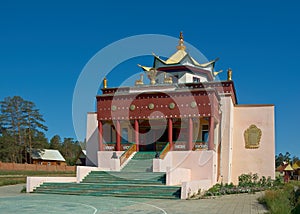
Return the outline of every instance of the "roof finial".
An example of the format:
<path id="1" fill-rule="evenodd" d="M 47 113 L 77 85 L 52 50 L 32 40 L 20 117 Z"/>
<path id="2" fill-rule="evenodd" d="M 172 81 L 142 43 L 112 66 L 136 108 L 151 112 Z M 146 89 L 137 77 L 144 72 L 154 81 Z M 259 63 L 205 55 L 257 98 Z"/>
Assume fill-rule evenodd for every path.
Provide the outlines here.
<path id="1" fill-rule="evenodd" d="M 183 32 L 181 30 L 180 35 L 180 40 L 181 40 L 185 39 L 183 37 Z"/>
<path id="2" fill-rule="evenodd" d="M 103 88 L 106 89 L 107 87 L 107 81 L 106 77 L 104 77 L 103 82 Z"/>
<path id="3" fill-rule="evenodd" d="M 183 33 L 181 30 L 179 38 L 179 45 L 177 47 L 178 50 L 185 50 L 186 48 L 185 44 L 184 46 L 184 40 Z"/>
<path id="4" fill-rule="evenodd" d="M 232 70 L 230 67 L 227 72 L 227 79 L 228 81 L 232 81 Z"/>

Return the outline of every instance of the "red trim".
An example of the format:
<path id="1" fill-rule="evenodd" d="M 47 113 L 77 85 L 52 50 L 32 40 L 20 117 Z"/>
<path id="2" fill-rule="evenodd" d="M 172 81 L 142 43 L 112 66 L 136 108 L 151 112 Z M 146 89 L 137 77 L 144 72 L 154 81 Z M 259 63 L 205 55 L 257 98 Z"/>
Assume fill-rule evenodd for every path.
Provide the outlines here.
<path id="1" fill-rule="evenodd" d="M 213 88 L 219 92 L 224 92 L 230 94 L 233 100 L 234 104 L 237 104 L 237 100 L 235 87 L 233 81 L 223 81 L 219 82 L 212 82 L 196 83 L 192 83 L 178 84 L 178 88 L 184 88 L 189 87 L 190 90 L 201 89 L 207 89 L 208 87 Z M 119 93 L 125 94 L 129 92 L 129 90 L 133 87 L 121 87 L 119 88 L 109 88 L 101 89 L 103 93 L 103 95 L 97 96 L 97 101 L 104 98 L 104 96 L 107 100 L 106 95 L 110 95 L 114 94 L 118 91 L 118 96 L 120 96 Z M 158 86 L 153 86 L 153 88 L 156 87 Z M 147 86 L 150 87 L 152 87 L 151 86 Z M 156 92 L 151 92 L 154 93 Z M 179 93 L 181 92 L 176 92 Z"/>
<path id="2" fill-rule="evenodd" d="M 118 119 L 116 122 L 116 151 L 120 151 L 121 147 L 121 134 L 120 136 L 121 130 L 119 129 L 121 129 L 120 125 L 120 121 Z"/>
<path id="3" fill-rule="evenodd" d="M 136 149 L 137 153 L 139 150 L 139 123 L 137 119 L 136 120 L 135 118 L 134 123 L 135 137 Z"/>
<path id="4" fill-rule="evenodd" d="M 101 121 L 98 121 L 98 137 L 99 151 L 103 151 L 103 126 Z"/>
<path id="5" fill-rule="evenodd" d="M 188 150 L 192 150 L 193 148 L 193 123 L 192 118 L 187 119 L 189 120 L 189 130 L 188 128 L 189 132 L 188 145 Z"/>

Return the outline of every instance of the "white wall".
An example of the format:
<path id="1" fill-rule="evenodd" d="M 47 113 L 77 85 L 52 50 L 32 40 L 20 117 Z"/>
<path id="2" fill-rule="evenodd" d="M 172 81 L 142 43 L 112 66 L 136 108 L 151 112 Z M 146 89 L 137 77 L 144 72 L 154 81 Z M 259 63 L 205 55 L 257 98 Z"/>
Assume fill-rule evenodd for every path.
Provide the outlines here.
<path id="1" fill-rule="evenodd" d="M 234 110 L 234 134 L 233 155 L 232 181 L 237 184 L 238 182 L 238 178 L 241 174 L 250 173 L 258 173 L 259 177 L 264 176 L 268 177 L 275 178 L 275 130 L 274 107 L 273 105 L 247 105 L 241 106 L 237 105 Z M 245 148 L 245 144 L 244 133 L 252 124 L 256 125 L 262 132 L 259 148 L 253 149 Z"/>
<path id="2" fill-rule="evenodd" d="M 38 187 L 45 182 L 63 183 L 68 182 L 77 182 L 77 178 L 75 177 L 27 177 L 26 186 L 26 192 L 28 193 L 33 192 L 34 189 Z"/>
<path id="3" fill-rule="evenodd" d="M 234 106 L 232 101 L 231 96 L 222 96 L 221 99 L 221 108 L 222 114 L 221 127 L 221 131 L 220 135 L 221 139 L 221 167 L 221 175 L 219 175 L 223 177 L 219 178 L 225 183 L 229 183 L 231 182 L 232 162 L 232 152 L 233 148 L 232 146 L 233 142 L 233 138 L 234 112 Z"/>
<path id="4" fill-rule="evenodd" d="M 213 185 L 217 182 L 216 176 L 217 156 L 215 151 L 169 151 L 165 159 L 161 160 L 153 159 L 153 169 L 157 171 L 160 169 L 163 173 L 167 171 L 169 175 L 173 176 L 170 181 L 170 185 L 174 185 L 176 178 L 176 174 L 178 174 L 178 169 L 185 169 L 179 172 L 189 172 L 190 169 L 190 175 L 186 175 L 180 176 L 185 179 L 189 177 L 190 181 L 197 180 L 210 180 Z"/>
<path id="5" fill-rule="evenodd" d="M 98 161 L 97 154 L 98 149 L 99 151 L 98 138 L 98 130 L 97 113 L 88 113 L 87 116 L 87 121 L 86 140 L 86 150 L 87 154 L 86 165 L 89 166 L 97 166 Z"/>
<path id="6" fill-rule="evenodd" d="M 120 159 L 119 159 L 121 155 L 122 155 L 124 151 L 99 151 L 97 152 L 98 158 L 98 167 L 106 171 L 120 171 Z M 110 157 L 112 157 L 114 152 L 116 152 L 118 159 L 113 159 Z"/>

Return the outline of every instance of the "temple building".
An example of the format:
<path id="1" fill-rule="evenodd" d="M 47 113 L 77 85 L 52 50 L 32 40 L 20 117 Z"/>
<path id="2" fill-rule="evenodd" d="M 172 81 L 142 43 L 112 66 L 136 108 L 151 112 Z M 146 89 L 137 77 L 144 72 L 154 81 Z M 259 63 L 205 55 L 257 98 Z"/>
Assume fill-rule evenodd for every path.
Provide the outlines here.
<path id="1" fill-rule="evenodd" d="M 139 65 L 149 79 L 149 83 L 145 84 L 143 75 L 136 81 L 134 86 L 110 88 L 108 80 L 103 80 L 102 94 L 96 95 L 97 105 L 96 112 L 88 113 L 87 118 L 87 165 L 94 166 L 103 171 L 121 171 L 130 165 L 131 161 L 142 162 L 142 159 L 134 159 L 139 154 L 151 154 L 151 165 L 145 171 L 166 173 L 166 186 L 178 185 L 182 187 L 182 192 L 197 188 L 206 189 L 219 182 L 237 184 L 239 175 L 246 173 L 256 173 L 260 176 L 275 178 L 275 137 L 274 104 L 254 105 L 238 104 L 231 68 L 227 70 L 227 79 L 222 81 L 216 80 L 216 76 L 223 71 L 214 71 L 215 64 L 218 59 L 203 63 L 197 62 L 186 50 L 182 32 L 175 53 L 167 59 L 163 59 L 153 53 L 154 61 L 152 66 Z M 255 83 L 249 82 L 249 87 L 255 87 Z"/>

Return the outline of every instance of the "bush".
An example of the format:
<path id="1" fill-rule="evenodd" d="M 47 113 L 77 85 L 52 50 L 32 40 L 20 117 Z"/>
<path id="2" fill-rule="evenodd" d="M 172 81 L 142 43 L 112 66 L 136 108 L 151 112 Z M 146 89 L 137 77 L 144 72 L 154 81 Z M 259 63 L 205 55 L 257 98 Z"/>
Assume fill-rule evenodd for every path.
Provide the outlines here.
<path id="1" fill-rule="evenodd" d="M 263 196 L 259 198 L 259 202 L 266 205 L 270 211 L 271 214 L 296 214 L 300 213 L 300 183 L 298 182 L 292 182 L 281 186 L 281 188 L 274 189 L 270 190 L 267 190 Z"/>
<path id="2" fill-rule="evenodd" d="M 243 174 L 239 176 L 239 182 L 238 186 L 234 186 L 232 183 L 223 185 L 223 183 L 214 185 L 214 186 L 209 189 L 205 194 L 205 196 L 215 196 L 228 194 L 249 193 L 253 193 L 276 187 L 276 185 L 277 185 L 281 184 L 280 180 L 277 180 L 276 182 L 271 179 L 271 177 L 265 178 L 267 177 L 263 176 L 259 179 L 258 174 L 256 173 L 254 174 L 251 173 L 247 174 Z"/>
<path id="3" fill-rule="evenodd" d="M 289 199 L 288 196 L 284 190 L 269 190 L 267 191 L 266 191 L 264 197 L 263 195 L 263 199 L 260 199 L 260 202 L 263 202 L 268 208 L 272 214 L 290 214 L 292 210 L 292 207 Z"/>

